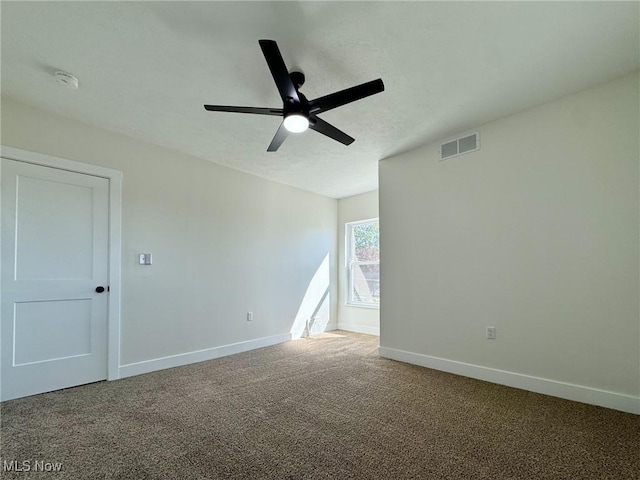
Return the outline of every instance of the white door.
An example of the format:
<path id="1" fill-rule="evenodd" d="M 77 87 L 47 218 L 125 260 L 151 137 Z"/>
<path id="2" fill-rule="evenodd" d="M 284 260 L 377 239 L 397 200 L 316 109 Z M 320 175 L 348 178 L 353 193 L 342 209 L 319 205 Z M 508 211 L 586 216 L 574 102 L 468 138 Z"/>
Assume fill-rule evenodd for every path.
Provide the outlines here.
<path id="1" fill-rule="evenodd" d="M 1 164 L 1 326 L 0 334 L 1 360 L 1 399 L 5 400 L 107 379 L 107 312 L 109 180 L 103 178 L 4 159 Z M 105 289 L 101 294 L 96 290 L 99 286 Z"/>

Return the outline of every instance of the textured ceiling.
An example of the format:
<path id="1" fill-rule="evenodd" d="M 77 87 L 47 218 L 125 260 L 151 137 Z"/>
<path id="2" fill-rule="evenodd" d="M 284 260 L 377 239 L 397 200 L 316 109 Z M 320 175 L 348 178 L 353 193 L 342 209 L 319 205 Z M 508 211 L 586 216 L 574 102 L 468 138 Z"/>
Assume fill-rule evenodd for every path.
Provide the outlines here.
<path id="1" fill-rule="evenodd" d="M 255 2 L 1 2 L 2 95 L 69 117 L 296 187 L 338 198 L 376 189 L 378 160 L 438 140 L 521 110 L 629 73 L 639 68 L 639 3 L 633 2 Z M 347 147 L 312 131 L 290 136 L 276 154 L 265 151 L 280 122 L 277 117 L 205 112 L 203 103 L 273 107 L 282 105 L 257 41 L 262 38 L 277 40 L 288 68 L 302 70 L 308 78 L 302 90 L 310 99 L 381 77 L 387 91 L 322 114 L 323 118 L 357 139 Z M 71 72 L 80 79 L 80 89 L 74 92 L 56 84 L 51 75 L 56 69 Z"/>

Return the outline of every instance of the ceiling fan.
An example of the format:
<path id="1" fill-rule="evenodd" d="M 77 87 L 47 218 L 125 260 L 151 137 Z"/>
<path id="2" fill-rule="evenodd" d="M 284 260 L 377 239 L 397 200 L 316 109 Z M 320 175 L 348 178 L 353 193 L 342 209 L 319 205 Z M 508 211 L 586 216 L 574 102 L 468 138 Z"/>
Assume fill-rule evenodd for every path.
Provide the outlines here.
<path id="1" fill-rule="evenodd" d="M 384 91 L 384 85 L 381 79 L 375 80 L 309 101 L 298 89 L 304 84 L 305 78 L 304 73 L 297 71 L 288 72 L 276 42 L 272 40 L 258 40 L 261 48 L 283 102 L 283 108 L 243 107 L 237 106 L 203 105 L 206 110 L 213 111 L 258 114 L 276 116 L 283 116 L 283 121 L 266 151 L 270 152 L 277 151 L 290 132 L 295 133 L 303 132 L 309 128 L 327 136 L 346 145 L 353 143 L 355 139 L 321 119 L 316 115 L 366 97 Z"/>

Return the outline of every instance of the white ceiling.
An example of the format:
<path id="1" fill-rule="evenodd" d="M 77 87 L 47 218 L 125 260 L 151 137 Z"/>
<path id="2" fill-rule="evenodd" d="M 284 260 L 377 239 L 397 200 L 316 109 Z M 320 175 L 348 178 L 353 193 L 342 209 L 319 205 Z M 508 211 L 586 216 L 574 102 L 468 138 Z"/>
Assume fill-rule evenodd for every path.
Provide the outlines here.
<path id="1" fill-rule="evenodd" d="M 59 114 L 296 187 L 339 198 L 377 189 L 377 162 L 383 158 L 418 147 L 555 98 L 619 77 L 640 67 L 639 4 L 635 2 L 255 2 L 1 2 L 2 94 Z M 205 112 L 204 103 L 281 108 L 279 96 L 257 42 L 260 38 L 276 39 L 289 69 L 300 68 L 308 78 L 302 90 L 310 99 L 381 77 L 387 91 L 322 114 L 323 118 L 357 139 L 347 147 L 311 131 L 289 137 L 276 154 L 265 151 L 280 122 L 277 117 Z M 80 89 L 72 92 L 56 83 L 50 75 L 57 70 L 69 71 L 80 79 Z"/>

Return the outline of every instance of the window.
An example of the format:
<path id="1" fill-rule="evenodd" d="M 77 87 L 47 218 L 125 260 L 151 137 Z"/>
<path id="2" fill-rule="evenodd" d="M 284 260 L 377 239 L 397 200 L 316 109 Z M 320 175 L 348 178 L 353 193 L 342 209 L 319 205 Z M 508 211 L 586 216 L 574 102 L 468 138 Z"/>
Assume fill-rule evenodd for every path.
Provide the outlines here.
<path id="1" fill-rule="evenodd" d="M 379 237 L 379 219 L 373 219 L 364 221 L 347 223 L 345 231 L 346 239 L 346 263 L 348 284 L 347 299 L 347 304 L 352 305 L 378 308 L 380 301 Z"/>

